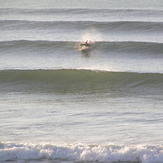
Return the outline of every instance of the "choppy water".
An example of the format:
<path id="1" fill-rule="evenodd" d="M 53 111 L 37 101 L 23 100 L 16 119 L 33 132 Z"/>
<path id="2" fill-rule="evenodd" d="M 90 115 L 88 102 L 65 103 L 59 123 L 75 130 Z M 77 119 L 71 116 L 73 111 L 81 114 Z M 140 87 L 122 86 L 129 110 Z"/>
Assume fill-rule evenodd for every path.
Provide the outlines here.
<path id="1" fill-rule="evenodd" d="M 163 129 L 163 5 L 162 1 L 121 1 L 94 1 L 88 0 L 86 5 L 85 1 L 78 2 L 71 0 L 71 5 L 66 1 L 47 1 L 47 4 L 42 0 L 38 2 L 17 1 L 13 2 L 8 0 L 5 2 L 1 2 L 0 17 L 0 162 L 20 163 L 21 162 L 36 163 L 40 162 L 44 163 L 79 162 L 100 162 L 111 163 L 115 162 L 130 163 L 163 163 Z M 79 49 L 79 43 L 83 40 L 92 40 L 91 50 L 81 52 Z"/>

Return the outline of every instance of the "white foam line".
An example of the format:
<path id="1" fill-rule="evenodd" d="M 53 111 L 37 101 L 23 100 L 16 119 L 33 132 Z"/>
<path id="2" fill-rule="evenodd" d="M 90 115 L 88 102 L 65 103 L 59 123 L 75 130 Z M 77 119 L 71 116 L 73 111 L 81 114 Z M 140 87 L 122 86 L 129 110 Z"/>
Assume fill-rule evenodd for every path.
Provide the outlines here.
<path id="1" fill-rule="evenodd" d="M 122 145 L 124 146 L 108 145 L 104 146 L 100 145 L 85 145 L 81 144 L 67 145 L 63 145 L 41 144 L 36 144 L 38 145 L 30 144 L 23 144 L 5 143 L 1 143 L 0 146 L 0 161 L 17 160 L 30 160 L 49 159 L 56 160 L 81 161 L 92 161 L 105 162 L 109 163 L 121 161 L 138 161 L 142 163 L 162 163 L 163 161 L 163 146 L 159 145 L 155 146 L 145 145 L 134 145 L 128 146 Z"/>

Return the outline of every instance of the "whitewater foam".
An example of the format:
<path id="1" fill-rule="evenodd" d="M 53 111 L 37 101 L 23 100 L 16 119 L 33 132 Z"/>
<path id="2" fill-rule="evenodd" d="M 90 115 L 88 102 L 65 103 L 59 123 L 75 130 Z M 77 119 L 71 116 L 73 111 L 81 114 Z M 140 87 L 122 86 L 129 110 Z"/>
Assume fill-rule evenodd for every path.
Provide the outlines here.
<path id="1" fill-rule="evenodd" d="M 123 162 L 123 161 L 147 163 L 162 163 L 163 161 L 163 146 L 159 145 L 158 146 L 144 145 L 132 145 L 128 146 L 124 145 L 123 146 L 111 145 L 85 145 L 81 144 L 69 145 L 64 145 L 42 144 L 25 144 L 5 143 L 1 143 L 0 148 L 0 161 L 19 160 L 38 160 L 42 159 L 55 160 L 79 161 L 84 161 L 84 162 L 88 161 L 105 162 L 109 163 L 116 162 Z"/>

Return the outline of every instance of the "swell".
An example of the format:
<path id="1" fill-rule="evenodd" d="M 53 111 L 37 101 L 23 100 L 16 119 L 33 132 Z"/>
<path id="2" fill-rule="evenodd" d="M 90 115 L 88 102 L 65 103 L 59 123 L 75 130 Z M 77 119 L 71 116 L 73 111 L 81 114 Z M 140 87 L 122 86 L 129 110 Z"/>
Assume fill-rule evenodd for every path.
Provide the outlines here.
<path id="1" fill-rule="evenodd" d="M 98 21 L 109 21 L 107 20 L 114 21 L 123 21 L 121 20 L 128 21 L 147 21 L 162 22 L 162 20 L 163 10 L 147 10 L 127 9 L 13 9 L 10 8 L 6 9 L 0 9 L 0 20 L 15 20 L 44 21 L 55 21 L 57 20 L 62 21 L 66 20 L 71 21 L 69 20 L 82 21 L 93 21 L 91 20 Z"/>
<path id="2" fill-rule="evenodd" d="M 94 28 L 98 30 L 99 31 L 104 31 L 106 32 L 118 30 L 116 31 L 127 31 L 150 32 L 163 32 L 163 22 L 142 21 L 105 21 L 101 22 L 95 21 L 34 21 L 14 20 L 0 20 L 0 29 L 3 30 L 48 30 L 52 30 L 62 28 L 68 30 L 68 29 L 75 30 L 81 30 L 85 29 Z"/>
<path id="3" fill-rule="evenodd" d="M 84 13 L 82 14 L 96 13 L 94 14 L 101 13 L 119 13 L 134 13 L 141 14 L 141 15 L 145 14 L 149 15 L 149 13 L 153 15 L 161 15 L 163 12 L 163 10 L 156 9 L 158 10 L 152 9 L 120 9 L 116 8 L 112 9 L 98 9 L 92 8 L 59 8 L 37 9 L 28 9 L 22 8 L 24 9 L 18 8 L 0 8 L 0 13 L 3 14 L 7 14 L 11 12 L 12 13 L 17 13 L 32 14 L 30 13 L 34 14 L 35 13 L 40 15 L 41 14 L 46 13 L 44 14 L 48 14 L 55 13 L 53 14 L 60 13 L 58 14 L 68 13 L 79 14 Z"/>
<path id="4" fill-rule="evenodd" d="M 100 53 L 106 54 L 109 52 L 120 52 L 120 56 L 122 52 L 128 53 L 138 53 L 142 55 L 143 57 L 143 54 L 152 54 L 154 55 L 159 54 L 163 54 L 163 43 L 155 42 L 148 42 L 126 41 L 97 41 L 92 44 L 91 49 L 92 52 L 99 51 L 100 51 Z M 58 48 L 58 50 L 67 52 L 66 51 L 70 50 L 74 52 L 75 48 L 77 53 L 79 45 L 80 42 L 74 41 L 53 41 L 43 40 L 45 41 L 39 40 L 34 41 L 30 40 L 16 40 L 14 41 L 1 41 L 0 44 L 0 51 L 3 52 L 11 50 L 13 51 L 14 50 L 18 51 L 19 50 L 32 50 L 37 49 L 39 53 L 40 50 L 53 50 L 54 48 L 54 53 Z M 160 57 L 163 56 L 163 55 L 158 56 Z"/>
<path id="5" fill-rule="evenodd" d="M 65 145 L 43 144 L 25 144 L 5 143 L 1 143 L 0 146 L 0 161 L 14 161 L 23 160 L 27 161 L 34 160 L 39 161 L 44 160 L 49 161 L 51 160 L 59 162 L 59 161 L 64 162 L 62 161 L 77 162 L 88 162 L 92 163 L 94 162 L 117 163 L 125 163 L 123 162 L 130 163 L 159 163 L 163 162 L 163 146 L 159 145 L 125 145 L 121 146 L 115 145 L 91 145 L 77 144 Z"/>
<path id="6" fill-rule="evenodd" d="M 144 92 L 145 94 L 150 91 L 153 93 L 157 92 L 158 95 L 159 91 L 161 94 L 161 89 L 163 86 L 163 74 L 147 73 L 142 73 L 120 72 L 94 71 L 87 70 L 60 69 L 56 70 L 1 70 L 0 73 L 1 78 L 0 79 L 0 89 L 2 90 L 6 89 L 5 92 L 11 88 L 17 91 L 23 90 L 27 91 L 52 92 L 74 92 L 78 93 L 81 92 L 87 93 L 100 92 L 126 92 L 130 91 L 136 92 L 136 91 L 140 92 Z"/>

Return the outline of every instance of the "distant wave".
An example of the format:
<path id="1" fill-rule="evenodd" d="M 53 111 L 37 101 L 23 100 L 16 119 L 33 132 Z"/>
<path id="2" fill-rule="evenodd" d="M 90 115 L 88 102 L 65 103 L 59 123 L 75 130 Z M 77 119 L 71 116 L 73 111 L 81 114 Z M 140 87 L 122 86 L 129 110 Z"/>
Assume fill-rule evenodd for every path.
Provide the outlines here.
<path id="1" fill-rule="evenodd" d="M 142 21 L 133 21 L 135 20 L 129 21 L 124 20 L 120 21 L 100 21 L 102 22 L 96 21 L 35 21 L 15 20 L 0 20 L 0 29 L 3 30 L 32 30 L 30 29 L 35 30 L 47 30 L 58 29 L 62 27 L 64 30 L 64 28 L 74 30 L 81 30 L 85 29 L 94 28 L 98 30 L 99 31 L 105 32 L 114 31 L 124 31 L 129 32 L 133 31 L 142 32 L 163 32 L 163 22 Z"/>
<path id="2" fill-rule="evenodd" d="M 75 13 L 73 14 L 80 13 L 95 13 L 99 12 L 100 14 L 100 12 L 104 13 L 113 12 L 113 13 L 122 12 L 139 13 L 139 14 L 143 13 L 147 14 L 145 13 L 150 13 L 154 15 L 163 13 L 163 10 L 157 9 L 135 9 L 137 8 L 129 9 L 121 9 L 115 8 L 111 9 L 110 7 L 110 9 L 106 9 L 102 8 L 103 9 L 97 8 L 51 8 L 45 9 L 47 8 L 38 9 L 34 9 L 22 8 L 24 9 L 18 8 L 0 8 L 0 13 L 7 13 L 9 12 L 24 13 L 28 14 L 33 13 L 31 14 L 36 13 L 40 14 L 39 15 L 43 13 L 53 13 L 57 14 L 55 13 L 60 13 L 60 14 L 64 12 L 65 10 L 65 13 L 70 12 Z"/>
<path id="3" fill-rule="evenodd" d="M 84 144 L 64 145 L 42 144 L 26 144 L 28 143 L 23 144 L 7 143 L 0 143 L 0 161 L 13 161 L 24 160 L 28 161 L 33 160 L 39 161 L 44 160 L 50 160 L 63 161 L 88 162 L 92 163 L 94 162 L 117 163 L 125 163 L 123 162 L 132 163 L 162 163 L 163 161 L 163 146 L 159 145 L 153 146 L 155 145 L 125 145 L 121 146 L 115 145 L 82 145 Z"/>
<path id="4" fill-rule="evenodd" d="M 81 8 L 75 9 L 25 9 L 18 9 L 4 8 L 6 9 L 1 8 L 0 10 L 0 14 L 1 14 L 0 20 L 12 19 L 27 20 L 37 20 L 44 21 L 65 20 L 65 17 L 67 18 L 66 20 L 75 20 L 77 21 L 82 20 L 86 20 L 91 21 L 89 20 L 102 21 L 114 20 L 121 21 L 119 20 L 131 21 L 129 20 L 138 21 L 153 21 L 162 22 L 162 20 L 163 10 L 141 9 L 142 10 L 134 9 L 79 9 Z"/>
<path id="5" fill-rule="evenodd" d="M 0 73 L 1 78 L 0 79 L 0 84 L 4 85 L 4 89 L 14 89 L 18 91 L 21 90 L 31 91 L 56 92 L 85 92 L 89 93 L 96 92 L 101 92 L 120 91 L 142 92 L 153 91 L 153 93 L 157 92 L 161 92 L 163 85 L 163 74 L 151 73 L 143 73 L 121 72 L 113 72 L 90 70 L 82 70 L 78 69 L 74 70 L 68 69 L 58 69 L 54 70 L 1 70 Z"/>
<path id="6" fill-rule="evenodd" d="M 152 54 L 154 55 L 159 54 L 163 54 L 163 43 L 157 42 L 148 42 L 126 41 L 97 41 L 93 43 L 92 46 L 91 50 L 94 51 L 100 51 L 100 53 L 104 53 L 107 55 L 108 52 L 118 52 L 120 56 L 123 53 L 130 53 L 130 55 L 136 53 L 138 53 L 142 55 L 143 57 L 143 54 Z M 21 50 L 28 50 L 32 51 L 32 48 L 38 49 L 38 52 L 42 50 L 59 49 L 62 51 L 73 50 L 77 48 L 78 48 L 80 42 L 74 41 L 59 41 L 39 40 L 14 40 L 12 41 L 0 41 L 0 51 L 4 52 L 3 51 L 11 49 L 15 49 L 16 51 Z M 161 57 L 163 57 L 163 55 L 158 56 Z"/>

